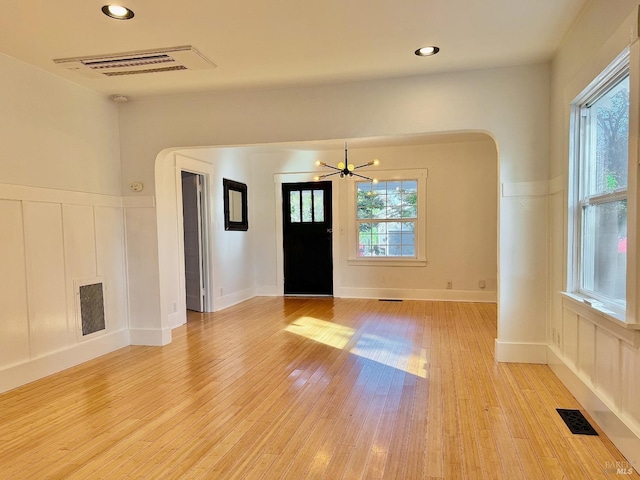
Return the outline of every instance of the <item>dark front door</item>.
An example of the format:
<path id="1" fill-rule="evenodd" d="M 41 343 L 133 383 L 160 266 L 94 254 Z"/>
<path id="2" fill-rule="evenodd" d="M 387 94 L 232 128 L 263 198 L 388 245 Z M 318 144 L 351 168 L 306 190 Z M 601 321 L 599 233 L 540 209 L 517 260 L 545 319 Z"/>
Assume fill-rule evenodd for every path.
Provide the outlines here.
<path id="1" fill-rule="evenodd" d="M 296 295 L 333 295 L 332 240 L 332 223 L 331 182 L 312 182 L 308 183 L 282 184 L 283 204 L 284 283 L 284 293 Z"/>

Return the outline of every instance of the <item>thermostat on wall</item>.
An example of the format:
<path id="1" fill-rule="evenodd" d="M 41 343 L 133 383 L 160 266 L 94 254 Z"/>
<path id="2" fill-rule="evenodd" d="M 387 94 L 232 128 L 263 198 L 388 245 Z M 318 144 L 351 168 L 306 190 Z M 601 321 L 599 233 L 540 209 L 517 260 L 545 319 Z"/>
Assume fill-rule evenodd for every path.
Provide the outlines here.
<path id="1" fill-rule="evenodd" d="M 143 190 L 143 184 L 140 182 L 135 182 L 131 184 L 130 187 L 133 192 L 139 192 Z"/>

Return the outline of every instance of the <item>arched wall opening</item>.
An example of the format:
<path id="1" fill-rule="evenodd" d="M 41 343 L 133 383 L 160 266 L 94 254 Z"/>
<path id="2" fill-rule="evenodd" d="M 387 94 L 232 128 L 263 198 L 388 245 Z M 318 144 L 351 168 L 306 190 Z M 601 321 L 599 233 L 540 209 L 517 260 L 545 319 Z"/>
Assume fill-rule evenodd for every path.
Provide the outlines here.
<path id="1" fill-rule="evenodd" d="M 334 297 L 394 298 L 497 302 L 499 244 L 498 151 L 493 136 L 479 131 L 349 139 L 349 158 L 358 165 L 376 157 L 382 164 L 375 168 L 383 175 L 421 170 L 426 172 L 426 196 L 423 215 L 426 233 L 423 239 L 426 265 L 360 265 L 349 260 L 354 239 L 349 184 L 353 179 L 334 178 L 333 227 Z M 162 324 L 171 328 L 186 322 L 180 184 L 180 171 L 185 170 L 205 175 L 209 190 L 207 224 L 210 254 L 207 269 L 210 276 L 210 310 L 218 310 L 257 295 L 282 295 L 282 220 L 280 187 L 283 182 L 310 181 L 317 172 L 316 159 L 335 165 L 343 156 L 343 139 L 224 147 L 167 149 L 159 154 L 156 161 L 156 199 Z M 224 231 L 222 203 L 222 178 L 247 183 L 249 192 L 249 230 L 245 232 Z"/>

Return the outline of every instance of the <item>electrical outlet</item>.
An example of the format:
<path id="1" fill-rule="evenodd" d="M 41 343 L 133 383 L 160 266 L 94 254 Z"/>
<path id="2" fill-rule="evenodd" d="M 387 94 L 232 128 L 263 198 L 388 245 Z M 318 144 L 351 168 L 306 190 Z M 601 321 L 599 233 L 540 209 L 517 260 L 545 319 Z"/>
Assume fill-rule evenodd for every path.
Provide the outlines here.
<path id="1" fill-rule="evenodd" d="M 448 289 L 452 289 L 452 282 L 450 279 L 448 282 L 447 280 L 447 284 L 446 288 Z"/>
<path id="2" fill-rule="evenodd" d="M 486 288 L 486 281 L 484 280 L 480 280 L 479 283 L 479 288 L 482 289 Z"/>

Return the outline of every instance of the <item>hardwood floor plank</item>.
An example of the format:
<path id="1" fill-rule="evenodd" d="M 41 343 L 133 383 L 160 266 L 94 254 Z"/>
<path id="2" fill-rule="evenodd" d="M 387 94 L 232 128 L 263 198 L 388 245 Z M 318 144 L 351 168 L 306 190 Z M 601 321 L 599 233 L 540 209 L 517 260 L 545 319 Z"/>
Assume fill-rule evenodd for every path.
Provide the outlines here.
<path id="1" fill-rule="evenodd" d="M 391 302 L 357 299 L 259 297 L 214 314 L 189 313 L 189 322 L 173 331 L 173 342 L 165 347 L 128 347 L 0 395 L 0 478 L 13 480 L 50 479 L 302 479 L 413 479 L 619 478 L 611 468 L 626 461 L 608 438 L 572 436 L 554 409 L 581 407 L 546 365 L 496 364 L 493 354 L 497 312 L 494 304 L 413 301 Z M 640 478 L 635 472 L 625 478 Z"/>

